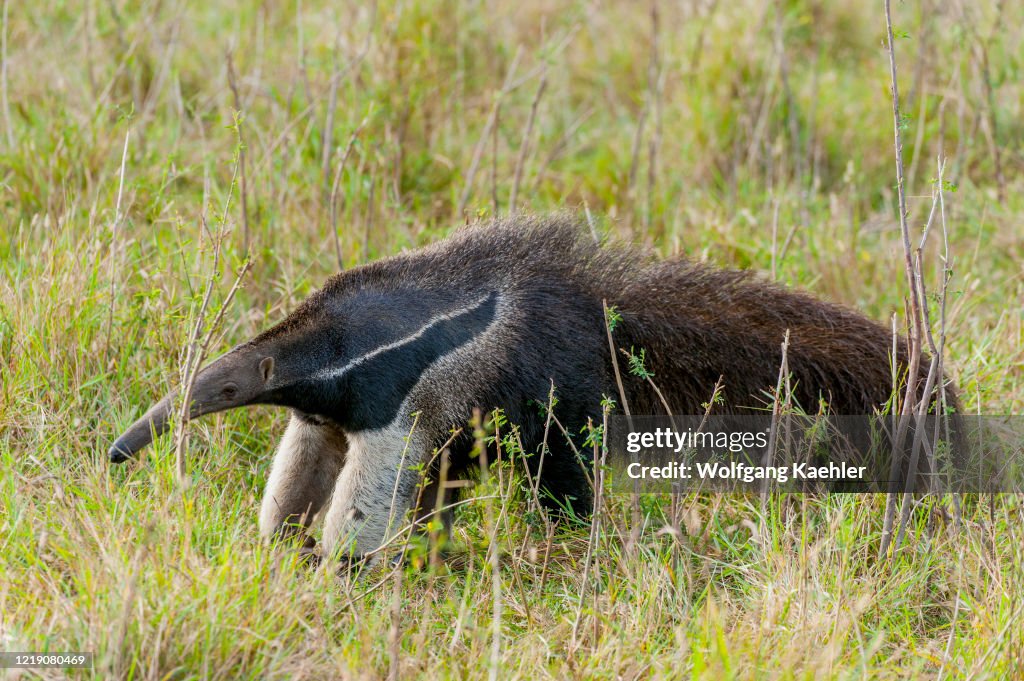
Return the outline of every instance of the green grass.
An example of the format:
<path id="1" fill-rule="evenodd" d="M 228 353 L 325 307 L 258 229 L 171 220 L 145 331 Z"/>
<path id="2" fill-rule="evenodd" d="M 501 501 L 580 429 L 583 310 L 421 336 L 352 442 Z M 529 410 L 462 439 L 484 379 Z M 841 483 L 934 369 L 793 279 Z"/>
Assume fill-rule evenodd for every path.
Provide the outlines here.
<path id="1" fill-rule="evenodd" d="M 350 581 L 303 568 L 290 548 L 260 545 L 255 511 L 285 415 L 269 408 L 219 415 L 192 425 L 187 488 L 177 484 L 171 438 L 161 439 L 141 463 L 111 469 L 104 454 L 111 439 L 178 380 L 177 367 L 208 278 L 220 302 L 249 247 L 254 266 L 215 335 L 215 354 L 275 322 L 339 268 L 431 242 L 470 217 L 507 211 L 520 147 L 543 72 L 547 80 L 523 166 L 519 208 L 591 210 L 603 231 L 669 252 L 770 273 L 775 252 L 777 278 L 885 320 L 902 313 L 906 290 L 895 203 L 892 123 L 881 3 L 761 2 L 658 4 L 657 84 L 649 87 L 652 35 L 650 9 L 629 3 L 454 2 L 298 3 L 58 2 L 7 2 L 6 108 L 0 122 L 0 650 L 93 650 L 96 678 L 375 678 L 396 667 L 405 678 L 781 678 L 1014 678 L 1024 674 L 1023 506 L 1015 496 L 964 500 L 965 528 L 956 532 L 918 511 L 903 549 L 887 561 L 878 560 L 884 497 L 778 497 L 767 504 L 737 496 L 686 496 L 679 526 L 665 530 L 666 505 L 649 502 L 640 542 L 628 551 L 629 503 L 613 498 L 602 519 L 585 591 L 589 527 L 559 527 L 550 548 L 517 478 L 492 476 L 459 513 L 454 540 L 460 556 L 443 575 L 411 566 Z M 904 3 L 894 6 L 900 72 L 911 228 L 918 235 L 928 214 L 939 151 L 948 157 L 947 223 L 953 260 L 946 363 L 972 413 L 1017 414 L 1024 407 L 1022 69 L 1024 10 L 1017 3 Z M 214 272 L 209 239 L 230 196 L 224 258 Z M 936 289 L 941 244 L 934 234 L 925 252 L 930 287 Z M 245 144 L 247 231 L 237 181 L 240 137 Z M 517 66 L 489 137 L 486 124 L 513 63 Z M 117 203 L 125 136 L 129 136 L 119 219 Z M 240 107 L 229 84 L 227 53 L 231 52 Z"/>

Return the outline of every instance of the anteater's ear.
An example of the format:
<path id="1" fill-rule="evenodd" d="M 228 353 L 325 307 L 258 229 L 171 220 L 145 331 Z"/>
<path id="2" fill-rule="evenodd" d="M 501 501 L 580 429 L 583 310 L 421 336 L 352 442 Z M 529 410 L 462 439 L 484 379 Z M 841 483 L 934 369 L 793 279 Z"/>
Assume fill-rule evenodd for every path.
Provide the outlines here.
<path id="1" fill-rule="evenodd" d="M 273 357 L 268 356 L 262 359 L 259 365 L 260 372 L 265 384 L 267 382 L 272 378 L 275 364 Z"/>

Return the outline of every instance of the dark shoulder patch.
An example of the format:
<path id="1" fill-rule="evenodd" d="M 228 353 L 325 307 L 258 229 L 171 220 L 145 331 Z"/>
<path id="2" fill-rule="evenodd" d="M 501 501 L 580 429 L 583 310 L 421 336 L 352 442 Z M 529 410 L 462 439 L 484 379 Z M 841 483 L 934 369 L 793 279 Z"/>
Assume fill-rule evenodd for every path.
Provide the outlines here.
<path id="1" fill-rule="evenodd" d="M 420 326 L 401 337 L 386 340 L 371 348 L 361 357 L 351 358 L 352 366 L 335 380 L 334 390 L 339 397 L 337 421 L 354 431 L 371 430 L 385 427 L 394 420 L 402 403 L 427 369 L 442 357 L 471 342 L 491 325 L 497 316 L 498 294 L 492 291 L 461 306 L 437 311 Z"/>

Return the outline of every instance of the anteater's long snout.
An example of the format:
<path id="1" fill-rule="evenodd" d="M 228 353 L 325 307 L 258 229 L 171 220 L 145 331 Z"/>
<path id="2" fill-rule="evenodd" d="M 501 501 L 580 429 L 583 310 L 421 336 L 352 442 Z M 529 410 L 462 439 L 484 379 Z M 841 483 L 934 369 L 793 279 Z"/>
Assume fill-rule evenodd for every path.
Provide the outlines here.
<path id="1" fill-rule="evenodd" d="M 110 461 L 114 463 L 121 463 L 133 457 L 142 449 L 150 444 L 156 436 L 163 434 L 168 429 L 173 399 L 173 395 L 168 395 L 158 402 L 124 432 L 111 446 L 108 453 Z"/>
<path id="2" fill-rule="evenodd" d="M 200 371 L 195 378 L 192 390 L 188 418 L 192 419 L 207 414 L 266 401 L 268 387 L 274 374 L 275 360 L 264 348 L 243 346 L 222 356 Z M 132 425 L 114 442 L 109 451 L 110 462 L 119 463 L 131 458 L 169 428 L 171 414 L 175 401 L 176 392 L 172 392 L 157 403 Z"/>

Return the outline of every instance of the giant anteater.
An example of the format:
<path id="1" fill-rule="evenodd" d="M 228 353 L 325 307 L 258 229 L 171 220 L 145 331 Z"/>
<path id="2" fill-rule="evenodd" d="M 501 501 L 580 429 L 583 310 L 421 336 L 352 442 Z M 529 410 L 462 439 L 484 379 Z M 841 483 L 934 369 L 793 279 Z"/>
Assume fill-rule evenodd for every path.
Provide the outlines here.
<path id="1" fill-rule="evenodd" d="M 607 336 L 604 302 L 616 311 L 615 346 L 642 350 L 666 402 L 679 414 L 700 413 L 720 378 L 726 395 L 719 413 L 742 413 L 761 407 L 779 375 L 782 339 L 789 330 L 788 363 L 798 402 L 813 407 L 823 398 L 835 414 L 870 414 L 892 395 L 891 334 L 886 328 L 849 309 L 780 287 L 749 273 L 719 269 L 681 258 L 660 260 L 636 248 L 598 245 L 573 217 L 509 217 L 463 228 L 445 241 L 336 274 L 281 322 L 217 359 L 197 374 L 190 417 L 253 404 L 289 407 L 293 413 L 274 460 L 260 514 L 260 530 L 267 537 L 306 526 L 317 513 L 324 517 L 323 553 L 362 555 L 379 547 L 414 500 L 420 465 L 478 410 L 501 409 L 519 429 L 527 452 L 540 447 L 546 421 L 543 409 L 553 383 L 557 396 L 556 417 L 569 433 L 578 433 L 592 417 L 599 421 L 604 396 L 618 397 Z M 539 480 L 547 500 L 584 510 L 591 504 L 588 479 L 564 437 L 550 437 Z M 167 428 L 174 393 L 158 402 L 113 444 L 108 455 L 117 463 L 133 455 Z M 662 402 L 646 380 L 626 374 L 623 378 L 627 401 L 635 414 L 663 414 Z M 466 427 L 449 446 L 452 477 L 471 467 L 472 437 Z M 895 365 L 905 374 L 909 359 L 902 341 Z"/>

